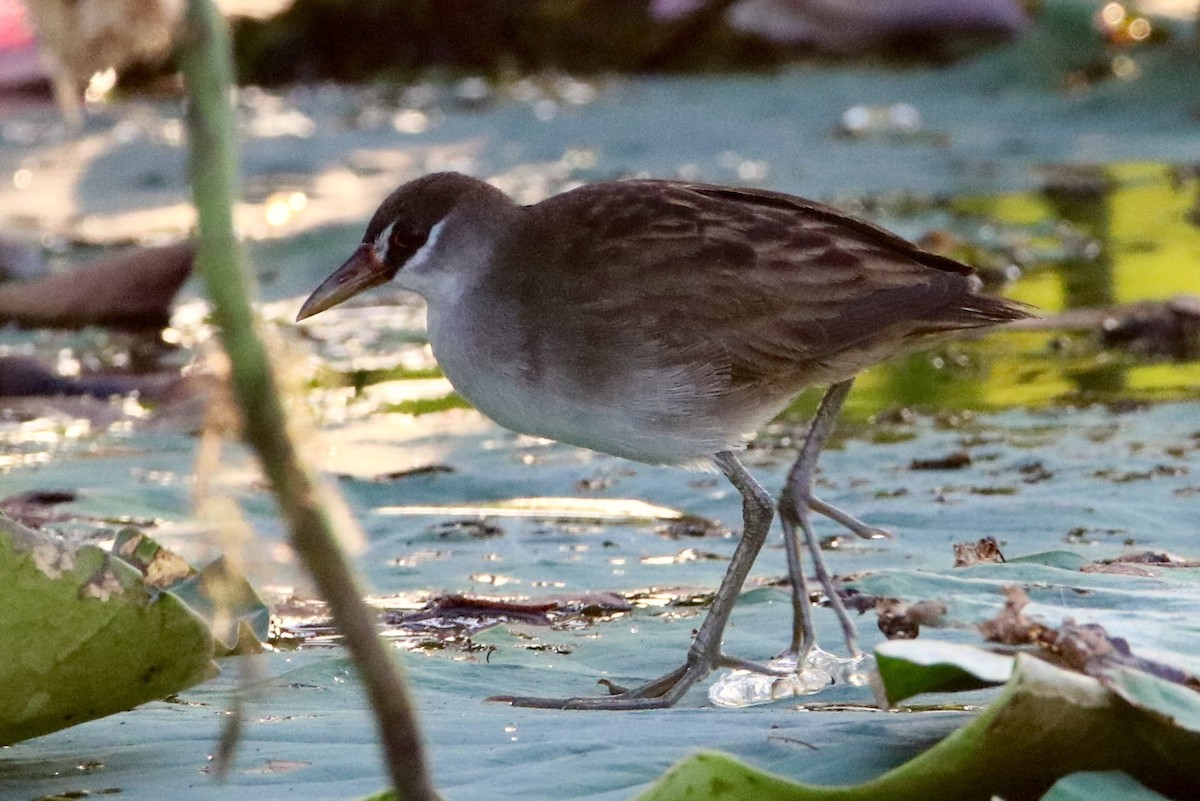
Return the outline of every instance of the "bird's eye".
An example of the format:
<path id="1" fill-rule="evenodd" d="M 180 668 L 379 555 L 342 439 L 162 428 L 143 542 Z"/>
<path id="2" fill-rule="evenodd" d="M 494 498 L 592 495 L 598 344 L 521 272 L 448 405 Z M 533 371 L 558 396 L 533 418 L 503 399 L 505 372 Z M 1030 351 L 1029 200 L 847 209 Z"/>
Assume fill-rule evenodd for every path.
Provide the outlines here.
<path id="1" fill-rule="evenodd" d="M 389 254 L 395 254 L 405 260 L 418 250 L 426 241 L 429 233 L 400 227 L 394 227 L 389 240 Z"/>

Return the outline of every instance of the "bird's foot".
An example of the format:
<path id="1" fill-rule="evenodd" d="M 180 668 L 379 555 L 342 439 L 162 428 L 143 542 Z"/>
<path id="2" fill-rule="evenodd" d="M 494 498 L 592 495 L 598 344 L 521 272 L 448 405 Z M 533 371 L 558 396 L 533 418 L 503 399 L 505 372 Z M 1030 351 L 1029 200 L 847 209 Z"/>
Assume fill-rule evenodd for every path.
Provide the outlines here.
<path id="1" fill-rule="evenodd" d="M 584 710 L 626 710 L 667 708 L 673 705 L 696 683 L 707 676 L 714 667 L 705 660 L 697 660 L 689 658 L 688 662 L 672 671 L 635 688 L 625 689 L 606 680 L 601 681 L 610 691 L 611 695 L 558 698 L 511 696 L 491 696 L 488 701 L 506 702 L 514 706 L 536 708 Z"/>
<path id="2" fill-rule="evenodd" d="M 794 651 L 786 651 L 765 664 L 766 671 L 742 668 L 734 669 L 713 683 L 709 689 L 709 699 L 715 706 L 740 707 L 762 704 L 797 696 L 814 694 L 833 684 L 840 683 L 862 686 L 868 682 L 867 671 L 869 657 L 864 655 L 848 658 L 840 657 L 813 646 L 801 661 Z"/>
<path id="3" fill-rule="evenodd" d="M 523 697 L 519 696 L 492 696 L 489 701 L 507 702 L 514 706 L 557 709 L 608 710 L 657 709 L 671 707 L 693 686 L 719 667 L 733 668 L 735 673 L 750 673 L 761 674 L 768 680 L 785 678 L 794 672 L 794 659 L 791 667 L 766 665 L 720 654 L 714 657 L 693 653 L 685 664 L 668 673 L 634 688 L 625 688 L 605 679 L 599 682 L 609 689 L 611 695 L 564 698 Z"/>

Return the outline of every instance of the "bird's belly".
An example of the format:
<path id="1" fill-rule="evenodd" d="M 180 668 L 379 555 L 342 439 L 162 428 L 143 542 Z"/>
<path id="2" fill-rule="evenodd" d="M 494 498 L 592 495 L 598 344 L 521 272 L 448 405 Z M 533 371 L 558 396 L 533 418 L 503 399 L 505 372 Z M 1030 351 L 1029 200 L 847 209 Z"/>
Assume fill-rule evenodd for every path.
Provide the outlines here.
<path id="1" fill-rule="evenodd" d="M 704 386 L 698 389 L 694 377 L 654 368 L 628 367 L 619 378 L 602 382 L 580 380 L 578 371 L 546 369 L 533 373 L 503 350 L 491 352 L 485 347 L 472 347 L 461 338 L 444 342 L 434 341 L 434 354 L 449 381 L 475 408 L 499 424 L 517 432 L 550 439 L 641 462 L 653 464 L 698 464 L 719 451 L 740 448 L 765 418 L 758 410 L 747 410 L 745 415 L 724 409 Z"/>
<path id="2" fill-rule="evenodd" d="M 618 397 L 552 381 L 527 382 L 521 378 L 474 369 L 468 375 L 456 376 L 453 368 L 442 364 L 447 376 L 456 389 L 477 409 L 499 424 L 512 430 L 651 464 L 695 463 L 719 451 L 739 446 L 744 439 L 741 432 L 726 433 L 718 421 L 684 414 L 637 392 Z"/>

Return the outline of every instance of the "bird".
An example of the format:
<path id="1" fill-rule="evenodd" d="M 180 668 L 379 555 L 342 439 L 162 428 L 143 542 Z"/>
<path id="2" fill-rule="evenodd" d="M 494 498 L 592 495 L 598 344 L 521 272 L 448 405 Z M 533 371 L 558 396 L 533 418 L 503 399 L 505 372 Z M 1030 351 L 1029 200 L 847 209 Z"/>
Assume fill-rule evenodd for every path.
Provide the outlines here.
<path id="1" fill-rule="evenodd" d="M 927 251 L 862 218 L 798 196 L 760 189 L 656 179 L 613 180 L 584 184 L 531 205 L 520 205 L 488 182 L 458 173 L 438 172 L 403 183 L 380 204 L 351 257 L 314 290 L 298 311 L 297 322 L 389 281 L 425 298 L 429 346 L 445 376 L 460 395 L 502 427 L 647 464 L 717 468 L 742 496 L 743 533 L 682 665 L 633 689 L 610 685 L 610 694 L 561 698 L 495 696 L 514 705 L 570 709 L 669 708 L 716 668 L 731 667 L 778 675 L 781 669 L 724 654 L 720 643 L 733 606 L 774 521 L 775 501 L 737 457 L 754 435 L 809 386 L 827 387 L 782 490 L 778 506 L 788 558 L 793 618 L 791 643 L 783 653 L 800 665 L 817 645 L 801 549 L 807 551 L 853 657 L 860 657 L 853 624 L 839 599 L 811 525 L 812 512 L 830 518 L 863 538 L 888 534 L 815 497 L 812 487 L 818 457 L 857 374 L 902 351 L 953 335 L 1032 316 L 1026 305 L 984 293 L 972 267 Z"/>

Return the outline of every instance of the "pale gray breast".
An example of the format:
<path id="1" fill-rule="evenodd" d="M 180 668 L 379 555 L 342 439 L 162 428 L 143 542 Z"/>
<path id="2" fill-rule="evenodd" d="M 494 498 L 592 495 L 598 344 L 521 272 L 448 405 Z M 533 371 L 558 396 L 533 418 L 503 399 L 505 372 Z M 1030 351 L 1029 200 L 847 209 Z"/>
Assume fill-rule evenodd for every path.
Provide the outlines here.
<path id="1" fill-rule="evenodd" d="M 456 302 L 431 305 L 429 323 L 434 353 L 449 381 L 481 412 L 509 429 L 649 463 L 691 463 L 742 442 L 743 425 L 714 415 L 716 399 L 728 384 L 727 376 L 707 362 L 682 363 L 670 356 L 645 328 L 578 314 L 578 308 L 556 303 L 548 296 L 532 304 L 526 296 L 519 301 L 506 291 L 468 292 Z"/>

